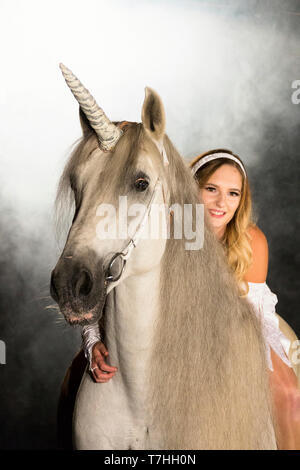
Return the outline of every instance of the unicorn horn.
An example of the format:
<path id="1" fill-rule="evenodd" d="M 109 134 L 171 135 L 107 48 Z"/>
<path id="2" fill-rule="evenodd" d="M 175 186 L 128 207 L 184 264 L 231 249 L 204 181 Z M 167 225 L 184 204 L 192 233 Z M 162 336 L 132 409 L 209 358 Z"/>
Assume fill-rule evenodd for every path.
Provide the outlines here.
<path id="1" fill-rule="evenodd" d="M 98 105 L 93 97 L 90 93 L 70 70 L 61 63 L 59 65 L 66 82 L 87 118 L 90 124 L 95 131 L 97 135 L 101 149 L 105 151 L 110 151 L 116 144 L 123 132 L 109 120 L 102 109 Z"/>

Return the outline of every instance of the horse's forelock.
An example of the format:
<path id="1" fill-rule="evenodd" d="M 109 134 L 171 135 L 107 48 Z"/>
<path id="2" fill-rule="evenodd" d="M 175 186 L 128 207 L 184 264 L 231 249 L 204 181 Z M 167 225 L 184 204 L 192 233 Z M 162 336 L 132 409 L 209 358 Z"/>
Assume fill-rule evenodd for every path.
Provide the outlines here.
<path id="1" fill-rule="evenodd" d="M 117 199 L 120 194 L 124 193 L 127 183 L 135 173 L 138 157 L 142 150 L 152 157 L 152 161 L 158 172 L 163 173 L 163 169 L 162 158 L 159 156 L 157 148 L 145 131 L 144 131 L 142 123 L 126 123 L 124 134 L 111 153 L 110 157 L 106 159 L 101 172 L 99 175 L 98 184 L 101 189 L 101 193 L 105 195 L 106 200 L 116 204 Z M 62 175 L 59 182 L 55 204 L 55 222 L 57 235 L 59 240 L 64 234 L 66 230 L 70 225 L 74 210 L 74 190 L 77 191 L 75 174 L 79 166 L 86 161 L 91 153 L 99 148 L 96 136 L 92 133 L 83 136 L 77 144 L 70 156 L 66 164 Z"/>
<path id="2" fill-rule="evenodd" d="M 75 207 L 74 188 L 76 191 L 76 180 L 74 177 L 76 170 L 80 163 L 84 162 L 93 151 L 98 148 L 97 140 L 95 134 L 88 134 L 90 135 L 85 135 L 74 143 L 74 148 L 65 166 L 59 181 L 56 195 L 54 211 L 54 215 L 56 235 L 59 242 L 66 235 L 66 231 L 69 227 L 74 213 Z"/>

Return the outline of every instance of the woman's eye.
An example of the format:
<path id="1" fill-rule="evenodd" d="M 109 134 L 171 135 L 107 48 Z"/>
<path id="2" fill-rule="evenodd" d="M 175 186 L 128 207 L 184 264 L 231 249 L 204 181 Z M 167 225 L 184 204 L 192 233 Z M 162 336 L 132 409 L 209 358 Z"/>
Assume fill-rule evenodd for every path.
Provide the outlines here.
<path id="1" fill-rule="evenodd" d="M 213 187 L 208 187 L 204 188 L 206 189 L 211 192 L 212 192 L 216 189 Z"/>
<path id="2" fill-rule="evenodd" d="M 233 196 L 239 196 L 239 193 L 235 192 L 230 192 L 230 195 Z"/>
<path id="3" fill-rule="evenodd" d="M 139 178 L 135 181 L 134 185 L 136 190 L 141 192 L 146 190 L 149 184 L 149 183 L 146 179 L 142 178 Z"/>

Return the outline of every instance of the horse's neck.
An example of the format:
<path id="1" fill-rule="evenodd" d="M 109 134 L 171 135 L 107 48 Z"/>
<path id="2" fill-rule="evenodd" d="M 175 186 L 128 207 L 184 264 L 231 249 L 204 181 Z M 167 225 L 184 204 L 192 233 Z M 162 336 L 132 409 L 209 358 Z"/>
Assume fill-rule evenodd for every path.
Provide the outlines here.
<path id="1" fill-rule="evenodd" d="M 128 380 L 134 379 L 135 383 L 145 379 L 153 343 L 154 324 L 159 310 L 159 292 L 160 266 L 146 273 L 136 276 L 132 276 L 126 279 L 115 288 L 111 292 L 108 297 L 105 315 L 105 340 L 110 356 L 111 363 L 119 368 L 119 372 L 125 375 Z"/>

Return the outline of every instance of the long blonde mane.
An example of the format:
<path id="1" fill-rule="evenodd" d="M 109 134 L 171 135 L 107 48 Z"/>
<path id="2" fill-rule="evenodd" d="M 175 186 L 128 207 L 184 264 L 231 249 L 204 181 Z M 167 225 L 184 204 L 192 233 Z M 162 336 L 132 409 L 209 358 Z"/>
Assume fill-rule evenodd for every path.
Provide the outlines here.
<path id="1" fill-rule="evenodd" d="M 161 309 L 157 325 L 151 365 L 151 399 L 154 403 L 156 419 L 162 429 L 165 448 L 181 449 L 263 449 L 272 447 L 273 435 L 272 417 L 263 338 L 259 321 L 247 302 L 239 297 L 238 287 L 228 267 L 223 250 L 211 232 L 206 228 L 204 248 L 197 251 L 185 251 L 184 240 L 168 240 L 162 263 L 160 302 Z M 175 202 L 197 204 L 198 200 L 196 184 L 187 168 L 169 140 L 165 136 L 165 145 L 169 161 L 171 204 Z"/>

